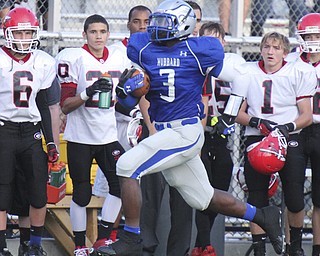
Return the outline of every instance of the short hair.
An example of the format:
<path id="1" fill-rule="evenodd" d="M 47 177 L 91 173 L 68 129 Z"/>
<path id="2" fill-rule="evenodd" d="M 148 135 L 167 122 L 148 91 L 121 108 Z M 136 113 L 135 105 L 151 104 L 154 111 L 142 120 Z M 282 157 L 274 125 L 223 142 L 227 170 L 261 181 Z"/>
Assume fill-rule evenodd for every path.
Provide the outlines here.
<path id="1" fill-rule="evenodd" d="M 128 21 L 130 22 L 132 18 L 132 13 L 137 10 L 138 11 L 146 11 L 150 12 L 151 15 L 152 11 L 147 7 L 143 5 L 137 5 L 130 9 L 128 16 Z"/>
<path id="2" fill-rule="evenodd" d="M 212 34 L 214 33 L 218 35 L 216 36 L 221 37 L 222 40 L 224 40 L 225 36 L 225 31 L 222 25 L 219 23 L 211 21 L 210 21 L 203 24 L 202 25 L 199 31 L 199 36 L 203 36 L 206 30 Z"/>
<path id="3" fill-rule="evenodd" d="M 89 25 L 93 23 L 102 23 L 106 25 L 107 27 L 108 32 L 109 30 L 109 25 L 107 21 L 103 16 L 96 14 L 90 16 L 85 20 L 84 25 L 84 32 L 87 32 Z"/>
<path id="4" fill-rule="evenodd" d="M 199 4 L 194 1 L 184 1 L 187 3 L 195 10 L 200 10 L 200 13 L 202 17 L 202 10 Z"/>
<path id="5" fill-rule="evenodd" d="M 284 53 L 288 54 L 290 51 L 290 42 L 288 38 L 284 35 L 280 33 L 276 32 L 268 32 L 270 33 L 266 33 L 263 37 L 260 44 L 260 51 L 261 51 L 263 47 L 266 43 L 267 40 L 272 39 L 275 41 L 279 41 L 280 45 L 283 47 L 284 51 Z"/>

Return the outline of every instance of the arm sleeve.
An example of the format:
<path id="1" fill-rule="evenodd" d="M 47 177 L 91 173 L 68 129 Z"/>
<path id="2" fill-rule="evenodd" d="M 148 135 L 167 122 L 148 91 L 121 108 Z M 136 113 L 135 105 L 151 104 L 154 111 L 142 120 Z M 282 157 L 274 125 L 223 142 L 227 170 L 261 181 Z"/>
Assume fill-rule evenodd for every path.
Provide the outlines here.
<path id="1" fill-rule="evenodd" d="M 49 108 L 47 101 L 47 89 L 43 89 L 45 90 L 40 90 L 37 95 L 36 100 L 37 106 L 41 115 L 41 126 L 43 134 L 45 138 L 46 144 L 50 143 L 48 142 L 53 142 L 52 125 L 51 120 L 51 116 Z"/>

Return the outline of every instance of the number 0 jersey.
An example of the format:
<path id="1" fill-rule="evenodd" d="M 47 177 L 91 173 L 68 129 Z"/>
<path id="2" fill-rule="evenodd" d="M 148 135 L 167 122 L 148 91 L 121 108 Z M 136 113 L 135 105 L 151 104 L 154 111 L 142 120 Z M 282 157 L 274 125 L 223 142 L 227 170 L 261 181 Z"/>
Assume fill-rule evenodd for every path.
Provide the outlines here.
<path id="1" fill-rule="evenodd" d="M 104 55 L 102 58 L 98 59 L 89 52 L 87 45 L 80 48 L 68 48 L 61 51 L 56 57 L 56 65 L 58 77 L 62 86 L 71 87 L 76 88 L 76 94 L 80 93 L 93 84 L 103 73 L 108 72 L 112 77 L 114 87 L 118 83 L 118 79 L 123 71 L 125 66 L 121 51 L 115 47 L 109 49 L 105 48 Z M 99 93 L 97 93 L 78 108 L 71 112 L 67 116 L 67 122 L 64 134 L 64 140 L 80 143 L 94 145 L 102 145 L 117 141 L 117 133 L 114 107 L 115 93 L 115 88 L 113 88 L 113 100 L 109 109 L 99 109 L 98 106 Z"/>
<path id="2" fill-rule="evenodd" d="M 224 52 L 221 44 L 218 39 L 211 37 L 196 37 L 181 41 L 171 47 L 163 46 L 149 42 L 147 33 L 135 33 L 130 37 L 127 52 L 128 56 L 131 61 L 142 67 L 148 74 L 150 78 L 150 89 L 146 97 L 150 102 L 149 114 L 152 121 L 163 122 L 203 115 L 203 105 L 201 101 L 202 89 L 206 76 L 210 71 L 215 76 L 219 75 L 223 64 Z"/>
<path id="3" fill-rule="evenodd" d="M 232 93 L 246 98 L 248 106 L 247 113 L 251 116 L 257 117 L 270 120 L 280 124 L 284 124 L 296 120 L 299 115 L 299 111 L 297 106 L 297 102 L 304 98 L 313 96 L 317 85 L 317 79 L 315 69 L 311 66 L 305 63 L 299 62 L 288 62 L 283 65 L 281 69 L 276 72 L 270 74 L 266 73 L 263 67 L 263 61 L 257 62 L 248 62 L 238 67 L 243 75 L 235 77 L 233 84 Z M 246 135 L 261 135 L 258 129 L 247 126 L 246 129 Z"/>
<path id="4" fill-rule="evenodd" d="M 37 122 L 41 121 L 40 113 L 36 104 L 36 97 L 38 92 L 43 89 L 50 87 L 55 77 L 54 58 L 41 50 L 37 50 L 29 54 L 24 59 L 19 60 L 11 56 L 7 48 L 3 47 L 0 50 L 0 109 L 0 119 L 13 122 Z"/>

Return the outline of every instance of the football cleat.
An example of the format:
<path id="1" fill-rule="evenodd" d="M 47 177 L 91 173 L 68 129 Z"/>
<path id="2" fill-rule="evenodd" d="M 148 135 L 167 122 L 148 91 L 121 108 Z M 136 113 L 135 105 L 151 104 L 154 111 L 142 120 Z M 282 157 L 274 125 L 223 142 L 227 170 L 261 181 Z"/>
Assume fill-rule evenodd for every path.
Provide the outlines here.
<path id="1" fill-rule="evenodd" d="M 0 256 L 13 256 L 7 248 L 3 248 L 2 252 L 1 250 L 0 252 Z"/>
<path id="2" fill-rule="evenodd" d="M 208 246 L 206 246 L 201 255 L 202 256 L 217 256 L 216 252 L 215 254 L 215 249 L 210 245 Z"/>
<path id="3" fill-rule="evenodd" d="M 29 245 L 27 251 L 22 255 L 25 256 L 47 256 L 47 254 L 43 249 L 41 246 L 35 245 Z"/>
<path id="4" fill-rule="evenodd" d="M 119 232 L 118 230 L 119 236 L 119 240 L 114 243 L 111 244 L 111 245 L 99 247 L 97 251 L 98 255 L 109 256 L 113 255 L 130 256 L 141 256 L 143 247 L 142 245 L 142 241 L 140 237 L 140 235 L 130 232 L 122 230 L 120 230 Z"/>
<path id="5" fill-rule="evenodd" d="M 74 251 L 74 256 L 86 256 L 93 255 L 94 251 L 94 249 L 93 248 L 83 247 L 77 247 Z"/>
<path id="6" fill-rule="evenodd" d="M 196 247 L 192 249 L 191 256 L 201 256 L 202 254 L 202 248 L 200 247 Z"/>
<path id="7" fill-rule="evenodd" d="M 276 253 L 280 255 L 283 251 L 284 241 L 281 229 L 280 222 L 281 215 L 279 209 L 275 206 L 269 206 L 261 208 L 261 209 L 264 219 L 263 223 L 259 223 L 259 224 L 266 232 L 269 237 L 271 243 Z"/>
<path id="8" fill-rule="evenodd" d="M 26 242 L 24 243 L 19 245 L 18 254 L 18 256 L 22 256 L 25 255 L 25 254 L 28 250 L 28 243 Z"/>

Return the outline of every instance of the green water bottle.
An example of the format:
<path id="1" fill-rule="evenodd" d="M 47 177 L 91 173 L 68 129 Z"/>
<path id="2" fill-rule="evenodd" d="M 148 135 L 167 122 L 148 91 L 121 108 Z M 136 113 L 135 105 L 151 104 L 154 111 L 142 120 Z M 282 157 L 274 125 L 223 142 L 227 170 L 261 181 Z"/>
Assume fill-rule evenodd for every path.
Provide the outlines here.
<path id="1" fill-rule="evenodd" d="M 111 105 L 112 91 L 107 91 L 109 92 L 100 92 L 99 95 L 99 105 L 98 103 L 99 108 L 104 109 L 109 109 L 110 105 Z M 107 72 L 103 73 L 100 78 L 107 79 L 112 83 L 112 79 L 111 75 Z"/>

